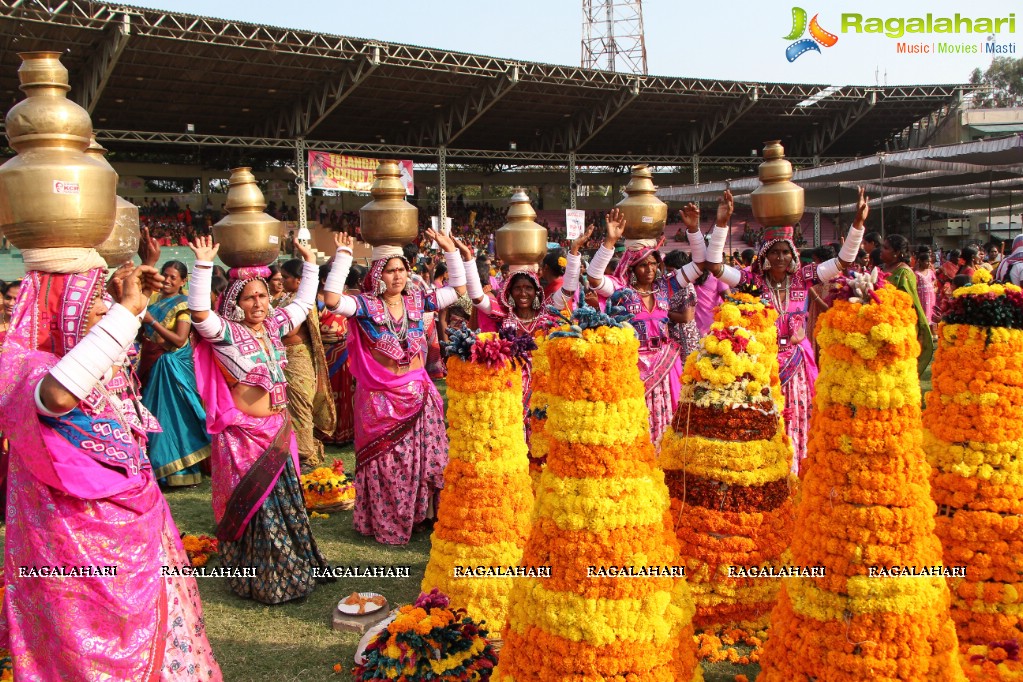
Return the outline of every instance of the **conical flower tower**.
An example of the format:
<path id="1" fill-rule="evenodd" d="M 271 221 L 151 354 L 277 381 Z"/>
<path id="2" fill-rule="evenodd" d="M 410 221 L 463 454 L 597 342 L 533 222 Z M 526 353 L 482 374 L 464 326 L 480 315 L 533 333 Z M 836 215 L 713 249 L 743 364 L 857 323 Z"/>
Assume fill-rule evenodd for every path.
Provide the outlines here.
<path id="1" fill-rule="evenodd" d="M 546 460 L 549 447 L 546 431 L 548 397 L 547 386 L 550 370 L 550 365 L 546 353 L 546 337 L 541 336 L 535 339 L 537 348 L 532 354 L 531 394 L 529 400 L 529 467 L 535 490 L 539 483 L 541 473 L 546 464 Z"/>
<path id="2" fill-rule="evenodd" d="M 916 338 L 916 315 L 909 296 L 888 285 L 874 292 L 875 272 L 843 283 L 831 308 L 818 319 L 817 336 L 821 351 L 821 368 L 810 432 L 807 466 L 797 507 L 791 551 L 793 566 L 824 567 L 825 576 L 785 578 L 763 650 L 758 682 L 789 682 L 796 680 L 855 682 L 883 680 L 960 681 L 965 679 L 958 659 L 955 629 L 949 613 L 949 593 L 943 574 L 940 544 L 934 532 L 934 504 L 930 497 L 927 466 L 921 447 L 921 398 L 915 360 L 921 349 Z"/>
<path id="3" fill-rule="evenodd" d="M 694 626 L 707 632 L 736 628 L 756 631 L 765 627 L 781 586 L 778 580 L 763 578 L 763 574 L 777 574 L 792 534 L 792 506 L 789 487 L 791 449 L 781 415 L 782 397 L 778 375 L 776 312 L 751 295 L 740 292 L 717 308 L 710 332 L 686 361 L 682 389 L 672 428 L 662 439 L 660 458 L 670 493 L 672 516 L 696 606 Z"/>
<path id="4" fill-rule="evenodd" d="M 669 498 L 649 435 L 643 388 L 637 369 L 638 341 L 631 328 L 618 326 L 622 317 L 612 319 L 587 307 L 575 312 L 574 327 L 563 326 L 548 337 L 547 354 L 550 364 L 547 435 L 550 448 L 537 495 L 532 528 L 523 557 L 524 566 L 550 566 L 550 578 L 516 580 L 509 603 L 509 621 L 494 680 L 521 682 L 567 680 L 652 682 L 700 680 L 703 676 L 696 661 L 692 625 L 693 605 L 682 573 L 668 513 Z"/>
<path id="5" fill-rule="evenodd" d="M 425 593 L 437 588 L 450 597 L 453 608 L 464 608 L 476 622 L 484 622 L 495 637 L 506 622 L 507 598 L 514 582 L 505 575 L 511 567 L 518 567 L 529 530 L 533 500 L 522 420 L 522 380 L 520 364 L 533 344 L 529 336 L 489 333 L 477 335 L 454 333 L 448 365 L 448 410 L 449 460 L 444 474 L 445 486 L 439 499 L 438 518 L 431 539 L 431 551 L 421 588 Z"/>
<path id="6" fill-rule="evenodd" d="M 927 394 L 924 415 L 924 447 L 931 470 L 931 493 L 938 507 L 935 529 L 943 545 L 945 566 L 966 566 L 965 577 L 948 578 L 952 596 L 952 617 L 955 622 L 968 677 L 980 680 L 1023 679 L 1023 665 L 1019 650 L 1023 640 L 1023 484 L 1023 295 L 1018 286 L 977 283 L 954 291 L 948 314 L 938 328 L 939 342 L 932 373 L 932 391 Z"/>

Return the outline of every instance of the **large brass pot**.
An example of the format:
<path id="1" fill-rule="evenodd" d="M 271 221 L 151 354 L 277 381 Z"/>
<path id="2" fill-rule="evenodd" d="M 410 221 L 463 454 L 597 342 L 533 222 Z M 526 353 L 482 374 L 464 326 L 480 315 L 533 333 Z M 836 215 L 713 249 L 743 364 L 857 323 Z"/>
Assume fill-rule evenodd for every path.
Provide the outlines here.
<path id="1" fill-rule="evenodd" d="M 498 256 L 503 262 L 512 265 L 538 265 L 547 252 L 547 230 L 535 222 L 536 214 L 524 188 L 516 188 L 509 200 L 510 205 L 507 214 L 507 223 L 495 233 L 495 249 Z"/>
<path id="2" fill-rule="evenodd" d="M 100 244 L 95 247 L 108 266 L 114 268 L 132 259 L 138 250 L 140 239 L 140 230 L 139 209 L 134 204 L 120 196 L 116 196 L 116 214 L 113 228 L 109 236 Z M 106 150 L 97 142 L 94 135 L 86 151 L 87 155 L 109 165 L 105 158 Z"/>
<path id="3" fill-rule="evenodd" d="M 232 168 L 226 204 L 227 215 L 213 226 L 213 238 L 220 245 L 219 256 L 224 263 L 231 267 L 263 266 L 274 262 L 280 254 L 281 223 L 264 212 L 266 202 L 249 167 Z"/>
<path id="4" fill-rule="evenodd" d="M 117 175 L 109 164 L 99 162 L 84 153 L 89 144 L 92 128 L 90 117 L 84 109 L 68 99 L 68 73 L 56 52 L 20 53 L 22 64 L 18 71 L 20 88 L 27 96 L 8 111 L 5 121 L 7 137 L 18 154 L 0 167 L 0 228 L 14 245 L 20 249 L 55 247 L 95 247 L 107 238 L 114 224 Z"/>
<path id="5" fill-rule="evenodd" d="M 360 226 L 363 239 L 373 246 L 403 246 L 414 241 L 418 233 L 418 209 L 405 200 L 405 188 L 400 179 L 400 170 L 396 161 L 385 160 L 380 162 L 375 172 L 375 180 L 370 191 L 373 199 L 360 209 Z"/>
<path id="6" fill-rule="evenodd" d="M 804 210 L 804 189 L 790 181 L 793 175 L 791 163 L 784 158 L 784 149 L 778 140 L 765 143 L 763 154 L 765 161 L 760 165 L 758 170 L 761 186 L 752 192 L 751 197 L 753 214 L 757 221 L 765 227 L 792 226 L 802 217 Z"/>
<path id="7" fill-rule="evenodd" d="M 652 180 L 652 174 L 647 165 L 635 165 L 632 171 L 632 176 L 624 191 L 629 195 L 615 206 L 623 213 L 626 220 L 624 236 L 627 239 L 658 239 L 662 236 L 666 222 L 668 206 L 655 195 L 656 188 Z"/>

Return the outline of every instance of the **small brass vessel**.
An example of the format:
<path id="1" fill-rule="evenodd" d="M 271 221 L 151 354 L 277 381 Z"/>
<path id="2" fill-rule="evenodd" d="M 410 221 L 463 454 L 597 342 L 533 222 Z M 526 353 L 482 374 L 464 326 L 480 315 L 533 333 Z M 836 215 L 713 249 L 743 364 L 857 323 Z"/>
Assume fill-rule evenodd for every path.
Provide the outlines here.
<path id="1" fill-rule="evenodd" d="M 139 209 L 134 204 L 120 196 L 116 196 L 116 214 L 113 229 L 105 241 L 95 247 L 108 266 L 114 268 L 132 259 L 138 250 L 140 239 L 140 228 Z M 105 158 L 107 150 L 96 141 L 93 135 L 86 152 L 89 156 L 109 165 Z"/>
<path id="2" fill-rule="evenodd" d="M 418 209 L 405 200 L 405 188 L 400 179 L 400 170 L 397 162 L 388 159 L 380 162 L 375 171 L 375 179 L 370 191 L 373 199 L 360 209 L 360 226 L 363 239 L 373 246 L 403 246 L 414 241 L 418 233 Z"/>
<path id="3" fill-rule="evenodd" d="M 627 239 L 659 239 L 663 234 L 667 218 L 668 205 L 655 196 L 656 187 L 653 183 L 651 171 L 646 164 L 633 166 L 631 180 L 624 189 L 628 196 L 615 206 L 623 213 L 626 220 L 624 236 Z"/>
<path id="4" fill-rule="evenodd" d="M 219 256 L 224 263 L 231 267 L 263 266 L 273 262 L 279 257 L 282 223 L 264 212 L 266 202 L 249 167 L 232 168 L 225 207 L 228 214 L 213 226 L 214 241 L 220 244 Z"/>
<path id="5" fill-rule="evenodd" d="M 495 247 L 497 255 L 503 262 L 513 266 L 520 265 L 538 265 L 547 252 L 547 229 L 535 222 L 536 214 L 530 203 L 529 197 L 524 188 L 516 188 L 509 200 L 509 209 L 507 213 L 507 223 L 495 232 Z"/>
<path id="6" fill-rule="evenodd" d="M 58 52 L 20 53 L 22 64 L 18 71 L 20 87 L 27 97 L 8 110 L 5 121 L 7 136 L 17 155 L 0 166 L 0 229 L 18 249 L 57 247 L 95 247 L 107 238 L 114 226 L 117 175 L 111 166 L 85 154 L 93 131 L 89 113 L 68 98 L 68 70 L 61 64 Z"/>
<path id="7" fill-rule="evenodd" d="M 754 218 L 764 227 L 790 226 L 795 224 L 804 213 L 804 189 L 790 181 L 793 175 L 792 165 L 784 156 L 784 150 L 779 140 L 766 142 L 763 152 L 764 162 L 759 166 L 758 173 L 762 185 L 751 193 L 751 199 Z"/>

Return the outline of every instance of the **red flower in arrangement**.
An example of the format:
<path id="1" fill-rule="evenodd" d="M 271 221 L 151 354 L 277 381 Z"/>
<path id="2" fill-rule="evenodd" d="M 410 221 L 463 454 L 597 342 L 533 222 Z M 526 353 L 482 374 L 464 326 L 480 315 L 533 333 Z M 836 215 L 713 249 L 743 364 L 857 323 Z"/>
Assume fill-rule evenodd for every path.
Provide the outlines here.
<path id="1" fill-rule="evenodd" d="M 748 338 L 736 335 L 732 329 L 715 329 L 709 333 L 719 340 L 726 340 L 730 341 L 733 351 L 737 353 L 745 352 L 749 342 Z"/>

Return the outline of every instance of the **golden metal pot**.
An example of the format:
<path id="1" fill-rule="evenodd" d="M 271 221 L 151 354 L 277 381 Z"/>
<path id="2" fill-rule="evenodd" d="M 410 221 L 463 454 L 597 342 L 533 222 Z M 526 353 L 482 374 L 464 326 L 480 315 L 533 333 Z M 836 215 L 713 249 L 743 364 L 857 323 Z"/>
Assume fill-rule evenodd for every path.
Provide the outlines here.
<path id="1" fill-rule="evenodd" d="M 360 226 L 363 239 L 373 246 L 389 245 L 394 246 L 403 246 L 414 241 L 418 233 L 418 209 L 405 200 L 405 188 L 400 179 L 400 170 L 396 161 L 386 160 L 380 162 L 375 172 L 375 179 L 370 191 L 373 199 L 360 209 Z"/>
<path id="2" fill-rule="evenodd" d="M 547 230 L 535 221 L 536 215 L 524 188 L 516 188 L 509 200 L 510 205 L 507 214 L 507 223 L 495 233 L 495 249 L 498 257 L 505 263 L 512 265 L 538 265 L 547 252 Z"/>
<path id="3" fill-rule="evenodd" d="M 20 88 L 27 96 L 8 111 L 5 121 L 7 137 L 18 154 L 0 167 L 0 228 L 19 249 L 55 247 L 95 247 L 107 238 L 114 224 L 117 174 L 108 163 L 100 162 L 84 153 L 89 144 L 92 126 L 88 112 L 68 99 L 68 71 L 60 62 L 58 52 L 20 53 L 22 64 L 18 71 Z"/>
<path id="4" fill-rule="evenodd" d="M 107 263 L 108 267 L 115 268 L 132 259 L 138 250 L 140 239 L 140 230 L 139 209 L 134 204 L 120 196 L 116 196 L 116 213 L 113 229 L 105 241 L 95 247 Z M 87 155 L 109 165 L 105 158 L 107 152 L 92 135 L 89 147 L 85 150 Z"/>
<path id="5" fill-rule="evenodd" d="M 790 226 L 795 224 L 804 213 L 804 189 L 790 181 L 793 175 L 791 163 L 784 158 L 784 149 L 778 140 L 766 142 L 763 153 L 765 161 L 760 165 L 758 170 L 761 186 L 751 193 L 752 210 L 757 221 L 764 227 Z"/>
<path id="6" fill-rule="evenodd" d="M 274 262 L 280 254 L 282 223 L 264 212 L 266 202 L 249 167 L 232 168 L 225 208 L 228 214 L 213 226 L 213 238 L 220 245 L 219 256 L 224 263 L 231 267 L 263 266 Z"/>
<path id="7" fill-rule="evenodd" d="M 626 220 L 624 236 L 627 239 L 658 239 L 662 236 L 666 222 L 668 206 L 655 195 L 656 188 L 652 180 L 652 173 L 646 164 L 633 166 L 632 176 L 624 191 L 629 195 L 615 206 L 622 212 Z"/>

